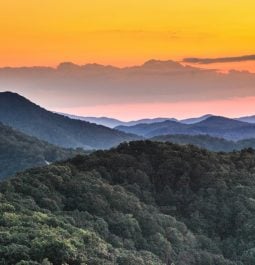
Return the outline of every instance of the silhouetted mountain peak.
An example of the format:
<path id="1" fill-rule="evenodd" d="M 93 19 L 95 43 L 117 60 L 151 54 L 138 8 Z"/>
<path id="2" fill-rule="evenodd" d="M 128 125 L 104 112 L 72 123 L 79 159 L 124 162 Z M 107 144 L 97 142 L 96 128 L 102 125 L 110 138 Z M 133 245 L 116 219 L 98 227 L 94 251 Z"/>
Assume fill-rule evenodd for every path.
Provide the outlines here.
<path id="1" fill-rule="evenodd" d="M 17 93 L 9 91 L 3 91 L 5 92 L 0 92 L 1 97 L 12 98 L 24 98 L 22 96 Z"/>
<path id="2" fill-rule="evenodd" d="M 20 94 L 7 91 L 8 92 L 0 92 L 0 117 L 2 114 L 3 110 L 7 110 L 8 109 L 12 112 L 20 112 L 20 114 L 24 111 L 29 113 L 31 114 L 36 110 L 40 109 L 45 110 L 28 99 L 20 95 Z"/>

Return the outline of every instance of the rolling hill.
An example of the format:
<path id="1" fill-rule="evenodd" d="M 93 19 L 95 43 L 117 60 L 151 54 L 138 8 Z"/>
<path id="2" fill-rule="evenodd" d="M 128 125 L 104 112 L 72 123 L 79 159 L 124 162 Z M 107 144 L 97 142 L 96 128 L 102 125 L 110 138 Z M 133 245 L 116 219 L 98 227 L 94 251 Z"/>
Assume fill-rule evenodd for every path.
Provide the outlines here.
<path id="1" fill-rule="evenodd" d="M 50 163 L 54 162 L 58 160 L 65 160 L 78 154 L 81 153 L 85 154 L 85 151 L 79 150 L 66 149 L 58 147 L 30 136 L 24 134 L 4 125 L 0 123 L 0 179 L 13 175 L 18 172 L 33 167 L 44 166 Z"/>
<path id="2" fill-rule="evenodd" d="M 211 116 L 206 119 L 200 122 L 193 124 L 183 124 L 178 122 L 168 121 L 163 122 L 159 123 L 147 124 L 141 124 L 134 126 L 119 126 L 115 128 L 119 130 L 128 133 L 134 133 L 143 137 L 150 138 L 155 136 L 175 134 L 196 135 L 206 134 L 215 137 L 224 138 L 228 140 L 232 140 L 236 141 L 244 139 L 255 138 L 255 124 L 252 124 L 218 116 Z"/>
<path id="3" fill-rule="evenodd" d="M 37 137 L 37 138 L 62 147 L 73 148 L 81 147 L 85 149 L 100 149 L 109 148 L 122 142 L 137 139 L 138 137 L 105 127 L 83 121 L 70 119 L 70 118 L 48 111 L 33 103 L 18 94 L 9 92 L 0 93 L 0 122 L 16 129 L 26 134 Z"/>
<path id="4" fill-rule="evenodd" d="M 231 141 L 221 138 L 214 137 L 207 135 L 184 135 L 181 134 L 177 135 L 168 135 L 156 136 L 150 139 L 150 140 L 154 141 L 165 142 L 169 142 L 182 145 L 192 145 L 196 146 L 200 148 L 206 149 L 210 151 L 219 152 L 230 152 L 236 150 L 240 150 L 248 148 L 252 148 L 255 149 L 255 140 L 254 138 L 241 140 L 237 141 Z"/>
<path id="5" fill-rule="evenodd" d="M 190 146 L 180 146 L 168 143 L 145 142 L 141 141 L 121 144 L 118 148 L 107 151 L 99 151 L 87 156 L 79 156 L 68 161 L 54 164 L 22 173 L 0 185 L 0 237 L 0 262 L 7 265 L 20 264 L 45 265 L 77 264 L 134 265 L 167 265 L 171 264 L 182 265 L 250 265 L 255 263 L 254 253 L 255 243 L 254 237 L 255 193 L 255 160 L 254 151 L 248 150 L 230 153 L 213 153 Z"/>

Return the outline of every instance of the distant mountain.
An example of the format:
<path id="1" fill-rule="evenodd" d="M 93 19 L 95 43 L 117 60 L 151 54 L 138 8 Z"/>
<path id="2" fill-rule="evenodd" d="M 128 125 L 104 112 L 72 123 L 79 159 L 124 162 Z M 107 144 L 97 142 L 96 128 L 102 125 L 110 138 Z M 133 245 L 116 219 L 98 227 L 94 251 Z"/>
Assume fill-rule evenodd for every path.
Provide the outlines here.
<path id="1" fill-rule="evenodd" d="M 251 116 L 248 116 L 242 117 L 235 119 L 237 120 L 250 123 L 255 123 L 255 115 Z"/>
<path id="2" fill-rule="evenodd" d="M 105 126 L 111 128 L 115 128 L 115 127 L 123 125 L 124 126 L 132 126 L 134 125 L 143 123 L 148 124 L 160 122 L 168 120 L 177 121 L 177 119 L 171 118 L 159 118 L 143 119 L 125 122 L 117 119 L 105 117 L 87 117 L 72 115 L 71 114 L 59 113 L 60 114 L 68 117 L 72 119 L 81 120 Z"/>
<path id="3" fill-rule="evenodd" d="M 205 115 L 201 116 L 202 117 L 191 118 L 180 120 L 181 123 L 188 124 L 192 124 L 200 122 L 214 115 L 208 114 Z"/>
<path id="4" fill-rule="evenodd" d="M 178 134 L 185 133 L 187 126 L 187 125 L 179 123 L 179 122 L 167 120 L 162 122 L 148 124 L 142 123 L 144 124 L 139 124 L 132 126 L 119 126 L 115 128 L 119 130 L 128 133 L 134 133 L 138 135 L 140 135 L 144 137 L 152 137 L 157 135 L 168 134 Z"/>
<path id="5" fill-rule="evenodd" d="M 148 138 L 161 135 L 183 134 L 188 135 L 194 135 L 205 134 L 216 137 L 224 138 L 230 140 L 239 140 L 251 138 L 255 138 L 255 124 L 250 124 L 245 122 L 241 122 L 236 120 L 223 117 L 215 116 L 210 116 L 210 117 L 200 122 L 193 124 L 183 124 L 179 122 L 167 121 L 159 123 L 147 124 L 141 124 L 134 126 L 121 126 L 117 127 L 118 130 L 129 133 L 134 133 L 142 136 Z"/>
<path id="6" fill-rule="evenodd" d="M 113 128 L 117 126 L 121 125 L 126 122 L 122 122 L 122 121 L 116 119 L 105 117 L 87 117 L 72 115 L 71 114 L 59 113 L 60 114 L 68 117 L 72 119 L 85 121 L 88 122 L 104 126 L 111 128 Z"/>
<path id="7" fill-rule="evenodd" d="M 166 121 L 178 121 L 177 119 L 173 118 L 153 118 L 149 119 L 149 118 L 147 119 L 143 119 L 137 120 L 126 122 L 125 122 L 121 125 L 130 126 L 131 126 L 139 124 L 147 124 L 158 123 Z"/>
<path id="8" fill-rule="evenodd" d="M 43 166 L 58 160 L 65 160 L 74 156 L 78 154 L 85 154 L 85 151 L 80 150 L 64 149 L 39 140 L 33 137 L 26 135 L 0 123 L 0 179 L 9 176 L 13 175 L 19 171 L 22 171 L 26 169 L 39 166 Z"/>
<path id="9" fill-rule="evenodd" d="M 83 121 L 76 120 L 48 111 L 33 103 L 18 94 L 8 92 L 0 93 L 0 122 L 22 131 L 22 132 L 53 144 L 63 147 L 73 148 L 80 147 L 88 149 L 92 149 L 109 148 L 122 142 L 137 139 L 139 138 L 133 135 L 129 135 L 125 133 L 102 126 Z"/>
<path id="10" fill-rule="evenodd" d="M 234 141 L 230 141 L 222 138 L 214 137 L 207 135 L 184 135 L 178 134 L 180 135 L 168 135 L 156 136 L 150 139 L 150 140 L 154 141 L 165 142 L 169 142 L 182 145 L 186 145 L 189 144 L 194 145 L 200 148 L 206 149 L 210 151 L 219 152 L 230 152 L 236 150 L 241 150 L 247 148 L 251 148 L 255 149 L 255 138 L 242 140 L 236 142 Z"/>
<path id="11" fill-rule="evenodd" d="M 133 126 L 139 124 L 149 124 L 167 121 L 174 121 L 179 122 L 185 124 L 194 124 L 205 120 L 210 117 L 214 116 L 215 115 L 209 114 L 208 114 L 198 117 L 179 120 L 174 118 L 160 118 L 162 117 L 156 118 L 147 118 L 138 120 L 128 121 L 127 122 L 112 118 L 106 117 L 93 117 L 79 116 L 70 114 L 62 113 L 58 113 L 60 114 L 68 117 L 72 119 L 81 120 L 105 126 L 111 128 L 115 128 L 119 126 Z M 249 116 L 237 118 L 233 119 L 235 120 L 250 123 L 255 123 L 255 115 L 253 116 Z"/>

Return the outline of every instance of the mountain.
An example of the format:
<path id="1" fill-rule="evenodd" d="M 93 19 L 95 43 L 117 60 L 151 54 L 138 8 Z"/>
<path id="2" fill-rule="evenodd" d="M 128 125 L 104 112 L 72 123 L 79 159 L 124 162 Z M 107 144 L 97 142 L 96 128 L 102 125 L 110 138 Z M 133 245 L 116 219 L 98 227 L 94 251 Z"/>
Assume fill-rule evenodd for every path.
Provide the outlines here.
<path id="1" fill-rule="evenodd" d="M 180 120 L 181 123 L 188 124 L 192 124 L 200 122 L 214 115 L 208 114 L 205 115 L 201 116 L 202 117 L 191 118 Z"/>
<path id="2" fill-rule="evenodd" d="M 199 117 L 183 119 L 184 120 L 180 120 L 173 118 L 154 118 L 148 119 L 150 118 L 131 121 L 127 121 L 127 122 L 112 118 L 106 117 L 88 117 L 72 115 L 71 114 L 59 113 L 60 114 L 68 117 L 72 119 L 82 120 L 111 128 L 115 128 L 119 126 L 133 126 L 139 124 L 149 124 L 167 121 L 167 120 L 179 122 L 185 124 L 194 124 L 205 120 L 210 117 L 211 117 L 215 116 L 211 114 L 207 114 Z M 255 123 L 255 116 L 248 116 L 244 117 L 236 118 L 234 120 L 250 123 Z"/>
<path id="3" fill-rule="evenodd" d="M 120 120 L 115 119 L 106 117 L 86 117 L 73 115 L 69 114 L 59 113 L 60 114 L 68 117 L 72 119 L 82 120 L 85 121 L 96 124 L 105 126 L 111 128 L 115 128 L 115 127 L 123 125 L 124 126 L 130 126 L 143 123 L 148 124 L 166 121 L 166 120 L 170 120 L 177 121 L 176 119 L 172 118 L 161 118 L 143 119 L 125 122 Z"/>
<path id="4" fill-rule="evenodd" d="M 43 166 L 58 160 L 65 160 L 76 155 L 80 153 L 85 153 L 84 151 L 80 150 L 65 149 L 46 143 L 48 142 L 41 141 L 33 137 L 24 134 L 4 125 L 0 123 L 0 179 L 13 175 L 18 172 L 30 168 L 34 167 Z"/>
<path id="5" fill-rule="evenodd" d="M 156 136 L 150 139 L 150 140 L 154 141 L 165 142 L 169 142 L 182 145 L 192 145 L 196 146 L 200 148 L 206 149 L 210 151 L 219 152 L 230 152 L 236 150 L 242 150 L 247 148 L 251 148 L 255 149 L 255 138 L 236 141 L 229 141 L 225 139 L 216 137 L 214 137 L 207 135 L 184 135 L 180 134 L 178 135 L 168 135 Z"/>
<path id="6" fill-rule="evenodd" d="M 46 110 L 17 94 L 9 92 L 0 93 L 0 122 L 19 130 L 26 134 L 37 137 L 37 138 L 62 147 L 73 148 L 81 147 L 88 149 L 108 148 L 117 145 L 121 142 L 138 138 L 133 135 L 129 135 L 125 133 L 105 127 L 83 121 L 75 120 L 69 118 Z"/>
<path id="7" fill-rule="evenodd" d="M 239 140 L 251 138 L 255 138 L 255 124 L 250 124 L 245 122 L 237 121 L 233 119 L 226 118 L 224 117 L 212 116 L 203 121 L 200 122 L 190 126 L 190 129 L 194 131 L 199 131 L 205 134 L 208 134 L 213 136 L 220 137 L 231 140 Z"/>
<path id="8" fill-rule="evenodd" d="M 125 122 L 121 125 L 127 126 L 131 126 L 139 124 L 147 124 L 158 123 L 166 121 L 177 121 L 177 119 L 173 118 L 150 118 L 152 119 L 147 118 L 147 119 L 134 120 L 134 121 Z"/>
<path id="9" fill-rule="evenodd" d="M 255 232 L 254 224 L 255 208 L 255 152 L 249 149 L 231 153 L 213 153 L 190 146 L 180 146 L 168 143 L 159 143 L 147 141 L 122 143 L 117 149 L 95 152 L 88 156 L 79 156 L 68 161 L 57 163 L 41 168 L 26 171 L 7 181 L 1 183 L 0 188 L 0 224 L 0 251 L 1 263 L 7 265 L 20 264 L 47 265 L 75 264 L 158 265 L 168 264 L 185 265 L 249 265 L 254 264 Z"/>
<path id="10" fill-rule="evenodd" d="M 196 135 L 206 134 L 215 137 L 224 138 L 228 140 L 232 140 L 236 141 L 244 139 L 255 138 L 255 124 L 250 124 L 245 122 L 241 122 L 236 120 L 218 116 L 211 116 L 206 119 L 200 122 L 192 124 L 183 124 L 179 122 L 167 121 L 159 123 L 147 124 L 142 124 L 134 126 L 119 126 L 115 128 L 119 130 L 128 133 L 134 133 L 141 136 L 149 138 L 156 136 L 175 134 Z"/>
<path id="11" fill-rule="evenodd" d="M 88 122 L 104 126 L 111 128 L 117 127 L 118 126 L 124 123 L 124 122 L 121 121 L 116 119 L 105 117 L 87 117 L 72 115 L 71 114 L 59 113 L 60 114 L 68 117 L 72 119 L 85 121 Z"/>
<path id="12" fill-rule="evenodd" d="M 237 120 L 250 123 L 255 123 L 255 115 L 251 116 L 248 116 L 242 117 L 235 119 Z"/>
<path id="13" fill-rule="evenodd" d="M 168 120 L 162 122 L 147 124 L 146 123 L 134 125 L 135 126 L 117 126 L 116 129 L 128 133 L 134 133 L 138 135 L 140 135 L 144 137 L 152 137 L 157 135 L 168 134 L 178 134 L 183 133 L 187 130 L 186 129 L 188 126 L 175 121 Z"/>

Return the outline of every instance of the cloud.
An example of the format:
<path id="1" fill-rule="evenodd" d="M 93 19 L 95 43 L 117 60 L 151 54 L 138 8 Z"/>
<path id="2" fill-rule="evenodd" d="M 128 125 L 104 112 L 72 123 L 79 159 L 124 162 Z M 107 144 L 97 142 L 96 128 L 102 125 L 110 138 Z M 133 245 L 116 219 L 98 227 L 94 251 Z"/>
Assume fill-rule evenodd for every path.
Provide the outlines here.
<path id="1" fill-rule="evenodd" d="M 151 60 L 139 66 L 119 68 L 95 64 L 77 65 L 70 63 L 65 63 L 56 68 L 42 67 L 10 68 L 0 68 L 0 91 L 10 90 L 22 94 L 38 104 L 46 108 L 55 110 L 74 109 L 94 110 L 100 107 L 100 112 L 105 115 L 103 106 L 107 109 L 109 105 L 112 106 L 116 104 L 128 113 L 126 106 L 156 104 L 177 104 L 181 102 L 199 102 L 223 100 L 227 100 L 232 98 L 255 97 L 255 74 L 251 73 L 234 71 L 224 74 L 219 73 L 213 70 L 207 70 L 189 66 L 185 66 L 177 62 L 169 60 L 167 61 Z"/>
<path id="2" fill-rule="evenodd" d="M 253 61 L 255 60 L 255 55 L 243 55 L 245 56 L 233 57 L 229 57 L 211 58 L 185 58 L 184 57 L 183 62 L 187 63 L 204 64 L 222 63 L 236 62 Z"/>

